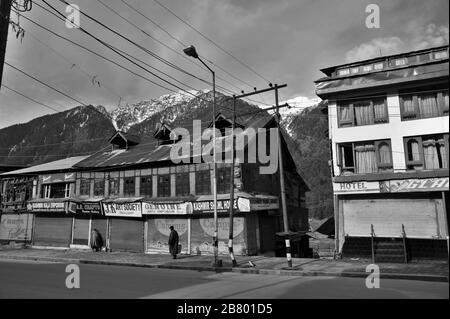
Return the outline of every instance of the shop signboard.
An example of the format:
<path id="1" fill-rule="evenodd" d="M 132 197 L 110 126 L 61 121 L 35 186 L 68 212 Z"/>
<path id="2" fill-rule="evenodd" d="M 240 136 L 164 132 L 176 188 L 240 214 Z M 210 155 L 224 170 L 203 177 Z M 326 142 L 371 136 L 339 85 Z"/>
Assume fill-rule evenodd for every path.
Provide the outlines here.
<path id="1" fill-rule="evenodd" d="M 171 215 L 182 214 L 180 215 L 191 214 L 192 212 L 192 202 L 177 202 L 179 203 L 173 202 L 142 202 L 142 214 L 149 215 L 165 215 L 163 214 Z"/>
<path id="2" fill-rule="evenodd" d="M 100 202 L 69 202 L 68 205 L 67 211 L 70 213 L 95 214 L 101 214 L 101 206 Z"/>
<path id="3" fill-rule="evenodd" d="M 240 211 L 245 212 L 253 211 L 268 210 L 275 210 L 279 208 L 279 205 L 278 198 L 273 197 L 255 197 L 251 198 L 239 197 L 238 200 L 238 206 L 240 210 Z"/>
<path id="4" fill-rule="evenodd" d="M 436 178 L 414 179 L 396 180 L 384 181 L 380 182 L 380 187 L 382 192 L 418 192 L 441 191 L 449 191 L 449 177 L 443 177 L 441 178 Z"/>
<path id="5" fill-rule="evenodd" d="M 105 216 L 116 217 L 142 217 L 142 203 L 140 202 L 121 203 L 107 202 L 102 202 L 102 206 Z"/>
<path id="6" fill-rule="evenodd" d="M 28 203 L 27 204 L 27 210 L 33 212 L 66 212 L 66 203 L 64 202 L 30 202 Z"/>
<path id="7" fill-rule="evenodd" d="M 77 175 L 73 172 L 68 172 L 70 173 L 58 173 L 45 175 L 41 175 L 40 178 L 41 183 L 47 184 L 50 183 L 72 182 L 76 181 L 75 180 L 75 175 Z"/>
<path id="8" fill-rule="evenodd" d="M 214 211 L 214 201 L 212 200 L 207 200 L 205 201 L 196 201 L 192 202 L 192 205 L 193 213 L 209 213 Z M 228 199 L 218 199 L 217 202 L 217 212 L 228 212 L 229 208 L 229 204 L 230 200 Z M 234 205 L 233 207 L 235 212 L 240 212 L 240 209 L 238 205 L 238 199 L 234 199 Z"/>

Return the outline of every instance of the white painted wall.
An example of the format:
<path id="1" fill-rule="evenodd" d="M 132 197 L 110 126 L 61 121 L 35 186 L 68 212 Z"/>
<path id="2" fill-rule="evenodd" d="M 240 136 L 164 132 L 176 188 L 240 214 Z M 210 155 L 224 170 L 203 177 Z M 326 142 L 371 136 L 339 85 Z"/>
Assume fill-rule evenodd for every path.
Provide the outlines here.
<path id="1" fill-rule="evenodd" d="M 328 110 L 329 112 L 329 125 L 330 139 L 332 139 L 333 161 L 335 176 L 340 175 L 340 170 L 338 166 L 338 159 L 337 144 L 345 142 L 353 142 L 374 140 L 387 139 L 391 140 L 394 171 L 406 170 L 406 166 L 404 153 L 403 138 L 409 136 L 426 135 L 430 134 L 449 133 L 449 116 L 405 121 L 401 121 L 400 112 L 400 101 L 397 92 L 388 94 L 387 98 L 387 102 L 389 117 L 389 123 L 340 128 L 338 127 L 337 104 L 335 100 L 329 100 Z"/>

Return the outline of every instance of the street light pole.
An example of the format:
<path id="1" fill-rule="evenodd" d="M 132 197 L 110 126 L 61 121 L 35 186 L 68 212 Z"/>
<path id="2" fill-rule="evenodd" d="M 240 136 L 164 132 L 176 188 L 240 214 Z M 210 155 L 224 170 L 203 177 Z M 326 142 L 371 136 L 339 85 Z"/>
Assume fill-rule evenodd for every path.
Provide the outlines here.
<path id="1" fill-rule="evenodd" d="M 215 122 L 216 110 L 216 99 L 215 76 L 215 72 L 201 59 L 196 51 L 195 47 L 191 45 L 191 46 L 183 50 L 186 55 L 190 56 L 199 60 L 212 74 L 213 96 L 213 115 L 212 113 L 213 129 L 213 184 L 214 220 L 214 234 L 213 239 L 214 249 L 214 258 L 213 267 L 220 267 L 222 264 L 221 260 L 218 260 L 218 225 L 217 202 L 217 182 L 216 165 L 217 167 L 216 158 L 216 126 Z"/>

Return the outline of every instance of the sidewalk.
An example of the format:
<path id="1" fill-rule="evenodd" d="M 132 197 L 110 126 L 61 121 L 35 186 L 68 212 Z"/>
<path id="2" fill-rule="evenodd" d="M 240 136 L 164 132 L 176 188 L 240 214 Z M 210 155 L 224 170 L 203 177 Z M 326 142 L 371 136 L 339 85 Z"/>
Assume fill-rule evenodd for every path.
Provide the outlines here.
<path id="1" fill-rule="evenodd" d="M 321 276 L 354 277 L 365 278 L 369 275 L 365 271 L 367 265 L 371 264 L 371 260 L 344 260 L 292 258 L 293 264 L 292 269 L 288 269 L 286 259 L 278 257 L 252 256 L 237 256 L 238 267 L 232 268 L 229 256 L 220 254 L 219 259 L 223 260 L 223 267 L 215 268 L 211 266 L 212 255 L 180 255 L 174 261 L 169 254 L 152 254 L 117 252 L 93 252 L 89 250 L 81 250 L 69 249 L 65 250 L 21 248 L 0 248 L 0 259 L 31 260 L 55 262 L 133 266 L 155 268 L 181 269 L 203 271 L 229 272 L 297 276 Z M 381 278 L 435 281 L 448 282 L 448 263 L 444 261 L 422 261 L 407 264 L 391 263 L 379 263 Z M 249 261 L 253 263 L 255 267 L 250 266 Z"/>

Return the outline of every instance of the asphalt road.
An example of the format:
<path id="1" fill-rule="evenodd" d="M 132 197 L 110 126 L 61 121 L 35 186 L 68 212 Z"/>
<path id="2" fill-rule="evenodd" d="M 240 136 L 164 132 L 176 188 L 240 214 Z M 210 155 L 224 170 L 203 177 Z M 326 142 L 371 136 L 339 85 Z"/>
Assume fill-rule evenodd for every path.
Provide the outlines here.
<path id="1" fill-rule="evenodd" d="M 289 299 L 316 298 L 390 298 L 449 298 L 449 283 L 382 279 L 378 289 L 367 289 L 363 278 L 305 277 L 298 277 L 228 273 L 220 273 L 164 269 L 80 264 L 80 288 L 68 289 L 66 285 L 66 279 L 70 274 L 65 272 L 67 264 L 38 262 L 0 261 L 0 298 L 123 298 L 206 299 L 210 298 L 219 299 L 270 299 L 285 298 Z"/>

